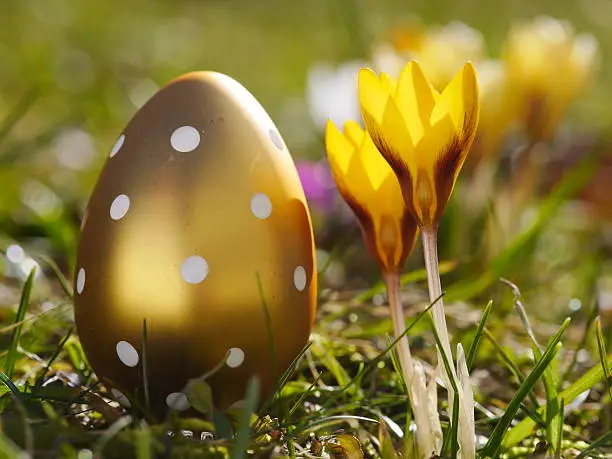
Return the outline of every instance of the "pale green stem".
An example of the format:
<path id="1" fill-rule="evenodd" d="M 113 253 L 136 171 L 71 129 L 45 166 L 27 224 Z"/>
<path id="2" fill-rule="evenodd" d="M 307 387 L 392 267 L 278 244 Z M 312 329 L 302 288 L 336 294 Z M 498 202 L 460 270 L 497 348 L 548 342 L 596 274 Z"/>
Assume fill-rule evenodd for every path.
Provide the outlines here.
<path id="1" fill-rule="evenodd" d="M 395 340 L 405 331 L 405 319 L 401 302 L 400 293 L 400 278 L 398 274 L 393 273 L 384 275 L 393 327 Z M 407 336 L 405 334 L 399 341 L 396 346 L 403 376 L 408 388 L 412 387 L 412 382 L 414 377 L 413 370 L 413 364 Z"/>
<path id="2" fill-rule="evenodd" d="M 447 327 L 443 303 L 441 296 L 442 293 L 437 252 L 437 227 L 422 230 L 423 249 L 428 279 L 430 302 L 437 301 L 432 308 L 433 322 L 443 348 L 442 351 L 450 363 L 451 375 L 448 375 L 443 365 L 442 358 L 438 348 L 438 367 L 446 385 L 450 412 L 453 412 L 454 391 L 450 381 L 452 377 L 459 393 L 460 410 L 459 415 L 459 430 L 460 458 L 466 459 L 475 457 L 475 446 L 474 439 L 473 396 L 471 392 L 471 387 L 466 388 L 463 384 L 470 385 L 468 370 L 465 364 L 465 356 L 461 350 L 463 365 L 463 382 L 459 380 L 451 351 L 450 338 Z"/>
<path id="3" fill-rule="evenodd" d="M 449 408 L 449 413 L 452 413 L 454 408 L 454 390 L 451 383 L 451 378 L 459 391 L 461 387 L 455 367 L 450 344 L 450 338 L 448 332 L 444 310 L 440 277 L 437 250 L 437 227 L 421 230 L 422 235 L 423 249 L 426 268 L 428 279 L 428 283 L 430 302 L 435 302 L 431 309 L 433 318 L 434 326 L 439 337 L 443 349 L 438 349 L 438 372 L 444 381 L 447 391 L 447 397 Z M 445 355 L 450 365 L 451 374 L 449 375 L 445 368 L 442 357 L 441 352 Z"/>
<path id="4" fill-rule="evenodd" d="M 431 310 L 432 311 L 433 321 L 441 341 L 444 353 L 451 364 L 454 379 L 457 380 L 457 376 L 454 368 L 451 348 L 444 310 L 443 301 L 441 297 L 442 292 L 437 251 L 437 228 L 435 228 L 421 230 L 424 256 L 428 280 L 430 302 L 436 301 Z M 448 390 L 452 390 L 449 386 Z"/>
<path id="5" fill-rule="evenodd" d="M 412 411 L 417 428 L 416 437 L 417 450 L 419 451 L 419 457 L 426 459 L 439 452 L 435 444 L 435 440 L 430 423 L 428 412 L 428 402 L 425 382 L 420 380 L 415 374 L 414 362 L 411 355 L 407 335 L 403 335 L 396 345 L 397 352 L 401 369 L 406 385 Z M 405 332 L 405 319 L 400 296 L 400 278 L 398 273 L 386 273 L 383 275 L 386 286 L 395 339 Z"/>

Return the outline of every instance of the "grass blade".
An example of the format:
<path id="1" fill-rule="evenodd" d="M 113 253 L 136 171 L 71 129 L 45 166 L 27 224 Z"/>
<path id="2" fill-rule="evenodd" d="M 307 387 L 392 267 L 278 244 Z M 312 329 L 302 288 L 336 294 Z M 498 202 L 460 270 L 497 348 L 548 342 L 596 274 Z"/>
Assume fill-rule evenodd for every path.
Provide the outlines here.
<path id="1" fill-rule="evenodd" d="M 0 126 L 0 144 L 3 142 L 13 128 L 25 115 L 39 96 L 39 92 L 37 88 L 31 88 L 18 102 L 8 114 Z"/>
<path id="2" fill-rule="evenodd" d="M 559 432 L 562 432 L 563 424 L 563 413 L 560 409 L 557 387 L 558 382 L 553 373 L 552 368 L 554 365 L 554 361 L 546 369 L 543 376 L 547 405 L 545 424 L 549 452 L 553 453 L 557 445 L 560 444 Z M 521 300 L 521 293 L 518 286 L 506 279 L 502 278 L 501 281 L 509 286 L 513 292 L 515 309 L 518 314 L 522 324 L 532 344 L 532 348 L 536 361 L 542 358 L 542 349 L 536 337 L 524 306 Z"/>
<path id="3" fill-rule="evenodd" d="M 14 369 L 18 354 L 18 350 L 17 350 L 22 328 L 22 324 L 13 329 L 11 340 L 6 358 L 5 368 L 5 372 L 10 380 L 13 376 Z M 21 323 L 24 319 L 30 300 L 31 293 L 36 272 L 36 268 L 33 268 L 30 273 L 24 285 L 17 312 L 15 319 L 15 323 Z"/>
<path id="4" fill-rule="evenodd" d="M 611 383 L 612 375 L 606 359 L 606 351 L 604 338 L 601 325 L 600 317 L 598 316 L 595 320 L 595 327 L 598 346 L 598 351 L 600 359 L 601 366 L 606 377 L 605 379 L 611 401 L 612 401 L 612 387 Z"/>
<path id="5" fill-rule="evenodd" d="M 73 298 L 73 292 L 69 282 L 63 274 L 58 266 L 55 261 L 48 257 L 44 255 L 38 255 L 33 258 L 36 258 L 46 263 L 51 269 L 54 275 L 59 283 L 62 290 L 67 297 L 71 299 Z"/>
<path id="6" fill-rule="evenodd" d="M 517 378 L 519 385 L 524 383 L 525 377 L 523 374 L 503 348 L 497 341 L 490 331 L 485 326 L 484 331 L 484 335 L 495 348 L 501 359 L 511 373 Z M 530 390 L 528 396 L 533 406 L 537 408 L 539 404 L 534 392 Z M 530 416 L 534 416 L 538 419 L 536 411 L 531 412 L 528 408 L 525 407 Z M 539 418 L 538 423 L 544 425 L 543 420 Z"/>
<path id="7" fill-rule="evenodd" d="M 557 423 L 556 425 L 558 429 L 556 436 L 557 443 L 555 445 L 554 450 L 555 458 L 560 459 L 561 457 L 561 452 L 563 436 L 564 416 L 564 408 L 565 406 L 562 399 L 560 399 L 559 404 L 559 415 L 561 422 Z"/>
<path id="8" fill-rule="evenodd" d="M 358 295 L 353 299 L 358 303 L 362 303 L 374 297 L 375 295 L 384 293 L 386 290 L 386 286 L 384 282 L 380 281 L 371 288 L 360 295 Z M 405 274 L 400 277 L 400 284 L 402 287 L 410 283 L 427 280 L 427 274 L 425 269 L 421 269 Z M 439 263 L 440 275 L 446 274 L 452 271 L 456 268 L 457 264 L 455 261 L 443 261 Z"/>
<path id="9" fill-rule="evenodd" d="M 140 427 L 135 433 L 135 445 L 136 455 L 137 459 L 152 459 L 152 436 L 151 431 L 146 422 L 142 421 L 140 423 Z"/>
<path id="10" fill-rule="evenodd" d="M 277 375 L 275 376 L 280 377 L 280 368 L 273 329 L 272 325 L 272 321 L 267 303 L 265 296 L 261 279 L 259 272 L 256 272 L 256 278 L 263 310 L 266 325 L 266 329 L 268 336 L 268 341 L 270 356 L 274 365 Z"/>
<path id="11" fill-rule="evenodd" d="M 4 373 L 0 371 L 0 382 L 4 383 L 9 389 L 19 400 L 22 403 L 26 401 L 26 395 L 17 388 L 10 378 Z"/>
<path id="12" fill-rule="evenodd" d="M 497 457 L 502 446 L 502 441 L 506 432 L 519 408 L 520 403 L 526 395 L 533 387 L 542 375 L 546 368 L 554 358 L 562 344 L 557 342 L 554 346 L 548 348 L 541 359 L 520 387 L 508 406 L 502 417 L 495 428 L 483 450 L 483 454 L 493 457 Z"/>
<path id="13" fill-rule="evenodd" d="M 0 458 L 5 459 L 22 458 L 26 458 L 30 456 L 15 444 L 12 440 L 0 432 Z"/>
<path id="14" fill-rule="evenodd" d="M 259 395 L 259 380 L 256 378 L 252 378 L 247 385 L 245 400 L 241 414 L 241 417 L 238 431 L 234 442 L 231 449 L 230 455 L 231 459 L 243 459 L 246 455 L 246 450 L 248 446 L 248 442 L 250 437 L 250 420 L 252 413 L 256 412 Z"/>
<path id="15" fill-rule="evenodd" d="M 396 345 L 405 335 L 409 333 L 414 326 L 424 317 L 425 317 L 433 306 L 438 300 L 433 302 L 416 316 L 399 336 L 394 339 L 392 343 L 367 364 L 363 368 L 348 384 L 338 391 L 324 403 L 322 405 L 322 409 L 326 409 L 343 394 L 353 385 L 359 383 L 366 373 L 377 365 L 379 361 L 383 359 Z"/>
<path id="16" fill-rule="evenodd" d="M 57 358 L 68 340 L 72 335 L 73 331 L 73 327 L 71 327 L 56 349 L 52 355 L 49 359 L 42 373 L 38 377 L 35 383 L 35 387 L 41 386 L 47 373 L 50 369 L 52 364 Z"/>
<path id="17" fill-rule="evenodd" d="M 453 401 L 452 421 L 450 427 L 450 435 L 445 436 L 444 442 L 442 448 L 441 454 L 444 455 L 446 448 L 451 447 L 451 457 L 456 458 L 458 453 L 458 426 L 460 402 L 459 401 L 459 389 L 456 384 L 451 367 L 452 363 L 444 350 L 439 334 L 431 316 L 429 316 L 430 318 L 432 329 L 438 348 L 439 354 L 442 358 L 446 373 L 454 392 Z"/>
<path id="18" fill-rule="evenodd" d="M 145 407 L 148 413 L 150 410 L 150 394 L 149 390 L 148 367 L 148 353 L 147 349 L 148 337 L 148 332 L 146 319 L 147 318 L 143 319 L 142 338 L 142 358 L 143 380 L 144 395 Z"/>
<path id="19" fill-rule="evenodd" d="M 588 457 L 588 455 L 596 449 L 600 447 L 608 446 L 612 445 L 612 431 L 608 431 L 601 436 L 590 444 L 587 448 L 580 453 L 575 459 L 582 459 Z"/>
<path id="20" fill-rule="evenodd" d="M 474 338 L 470 346 L 466 360 L 468 371 L 472 370 L 473 361 L 474 361 L 488 318 L 492 309 L 493 303 L 491 299 L 486 306 L 480 321 L 477 328 Z"/>
<path id="21" fill-rule="evenodd" d="M 498 456 L 499 452 L 502 447 L 502 442 L 511 423 L 519 408 L 521 403 L 543 374 L 546 369 L 554 359 L 561 346 L 560 341 L 569 324 L 569 320 L 565 320 L 560 329 L 551 339 L 541 358 L 537 363 L 530 374 L 528 375 L 507 407 L 502 417 L 494 429 L 482 451 L 482 455 L 487 455 L 494 458 Z"/>
<path id="22" fill-rule="evenodd" d="M 380 445 L 380 455 L 381 459 L 401 459 L 395 448 L 391 436 L 388 431 L 385 424 L 382 419 L 379 419 L 378 432 L 378 438 Z"/>
<path id="23" fill-rule="evenodd" d="M 569 387 L 559 394 L 560 399 L 564 405 L 568 405 L 581 394 L 602 380 L 605 374 L 602 365 L 598 365 L 592 368 Z M 530 435 L 536 424 L 531 418 L 526 418 L 509 430 L 503 440 L 503 444 L 504 448 L 509 448 L 516 445 Z M 547 407 L 543 406 L 538 410 L 538 414 L 545 416 Z M 608 367 L 612 366 L 612 353 L 606 358 Z"/>

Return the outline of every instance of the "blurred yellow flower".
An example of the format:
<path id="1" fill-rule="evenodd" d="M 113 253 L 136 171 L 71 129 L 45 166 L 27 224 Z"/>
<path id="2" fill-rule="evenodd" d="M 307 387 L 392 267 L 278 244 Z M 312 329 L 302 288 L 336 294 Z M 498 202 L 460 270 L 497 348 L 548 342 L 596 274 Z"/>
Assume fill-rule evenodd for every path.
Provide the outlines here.
<path id="1" fill-rule="evenodd" d="M 572 25 L 568 22 L 545 16 L 539 16 L 532 21 L 515 24 L 511 29 L 502 53 L 508 72 L 509 84 L 516 95 L 515 109 L 524 126 L 534 141 L 545 139 L 553 133 L 571 102 L 590 82 L 598 66 L 599 60 L 598 42 L 593 35 L 584 33 L 576 35 Z"/>
<path id="2" fill-rule="evenodd" d="M 416 56 L 424 72 L 428 77 L 430 83 L 440 92 L 463 66 L 466 61 L 476 62 L 484 57 L 484 39 L 481 32 L 460 21 L 452 21 L 445 25 L 430 28 L 424 38 Z"/>
<path id="3" fill-rule="evenodd" d="M 419 64 L 411 60 L 405 67 L 396 81 L 383 72 L 379 77 L 370 69 L 361 69 L 358 79 L 361 112 L 367 129 L 375 145 L 397 175 L 407 209 L 423 230 L 436 228 L 475 136 L 479 113 L 479 95 L 476 71 L 471 63 L 467 62 L 440 94 L 428 81 Z"/>
<path id="4" fill-rule="evenodd" d="M 425 27 L 419 24 L 409 23 L 403 26 L 392 29 L 389 42 L 378 44 L 373 51 L 372 56 L 373 64 L 375 69 L 396 78 L 409 60 L 418 60 L 430 83 L 439 91 L 443 89 L 466 61 L 476 62 L 484 56 L 484 39 L 481 32 L 460 21 L 452 21 L 444 25 Z"/>
<path id="5" fill-rule="evenodd" d="M 498 153 L 505 135 L 508 133 L 510 125 L 516 120 L 512 109 L 513 93 L 511 86 L 509 85 L 507 72 L 505 67 L 501 61 L 490 59 L 476 63 L 478 76 L 480 99 L 480 109 L 478 126 L 474 146 L 469 160 L 474 164 L 483 158 Z"/>
<path id="6" fill-rule="evenodd" d="M 417 231 L 417 226 L 404 205 L 401 190 L 395 174 L 376 148 L 369 135 L 354 121 L 345 122 L 343 134 L 330 119 L 326 128 L 325 141 L 330 167 L 341 195 L 357 216 L 368 251 L 385 273 L 399 273 L 414 245 Z"/>

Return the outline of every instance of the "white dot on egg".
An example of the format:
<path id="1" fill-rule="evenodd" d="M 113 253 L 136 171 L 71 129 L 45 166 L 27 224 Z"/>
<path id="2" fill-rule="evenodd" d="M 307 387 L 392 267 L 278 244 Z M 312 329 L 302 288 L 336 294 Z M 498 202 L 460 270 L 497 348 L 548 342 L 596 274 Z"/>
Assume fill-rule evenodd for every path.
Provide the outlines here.
<path id="1" fill-rule="evenodd" d="M 229 348 L 229 354 L 226 360 L 227 367 L 234 368 L 239 367 L 243 363 L 245 358 L 245 354 L 243 350 L 239 348 Z"/>
<path id="2" fill-rule="evenodd" d="M 123 364 L 129 367 L 134 367 L 138 364 L 139 360 L 139 355 L 136 349 L 129 342 L 125 341 L 119 341 L 116 346 L 116 352 L 118 357 Z"/>
<path id="3" fill-rule="evenodd" d="M 208 264 L 205 259 L 200 256 L 194 255 L 186 258 L 181 267 L 181 275 L 183 279 L 187 282 L 191 284 L 197 284 L 203 281 L 207 277 L 209 269 Z"/>
<path id="4" fill-rule="evenodd" d="M 306 286 L 307 280 L 306 272 L 304 268 L 305 267 L 299 266 L 294 270 L 294 284 L 297 290 L 302 291 L 303 291 Z"/>
<path id="5" fill-rule="evenodd" d="M 279 132 L 272 128 L 269 131 L 269 135 L 271 140 L 276 147 L 280 150 L 284 150 L 284 144 L 281 138 Z"/>
<path id="6" fill-rule="evenodd" d="M 272 204 L 269 198 L 266 194 L 262 193 L 256 193 L 251 199 L 250 205 L 252 213 L 259 219 L 266 219 L 271 215 L 272 211 Z"/>
<path id="7" fill-rule="evenodd" d="M 123 133 L 117 140 L 112 148 L 109 156 L 112 158 L 113 157 L 117 154 L 122 147 L 125 141 L 125 136 Z"/>
<path id="8" fill-rule="evenodd" d="M 76 283 L 76 287 L 78 294 L 82 293 L 84 289 L 86 280 L 86 273 L 84 268 L 80 268 L 77 275 Z"/>
<path id="9" fill-rule="evenodd" d="M 176 151 L 181 152 L 188 152 L 192 151 L 197 148 L 200 142 L 200 134 L 197 129 L 191 126 L 183 126 L 178 128 L 172 133 L 170 141 L 172 146 Z"/>
<path id="10" fill-rule="evenodd" d="M 131 407 L 131 403 L 126 395 L 125 395 L 120 391 L 114 388 L 111 388 L 111 393 L 117 402 L 118 402 L 122 405 L 127 408 Z"/>
<path id="11" fill-rule="evenodd" d="M 110 215 L 113 220 L 119 220 L 123 218 L 127 213 L 130 207 L 130 198 L 124 194 L 119 194 L 113 201 L 110 208 Z"/>
<path id="12" fill-rule="evenodd" d="M 180 392 L 175 392 L 169 394 L 166 398 L 166 403 L 168 407 L 174 410 L 178 411 L 182 411 L 187 410 L 191 406 L 188 399 L 186 395 Z"/>

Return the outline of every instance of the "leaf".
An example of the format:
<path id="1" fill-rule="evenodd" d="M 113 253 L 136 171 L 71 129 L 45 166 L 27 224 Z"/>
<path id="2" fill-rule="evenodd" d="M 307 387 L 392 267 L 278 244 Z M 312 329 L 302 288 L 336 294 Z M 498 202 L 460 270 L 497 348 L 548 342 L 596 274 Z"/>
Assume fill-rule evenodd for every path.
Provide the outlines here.
<path id="1" fill-rule="evenodd" d="M 194 409 L 204 414 L 211 413 L 214 407 L 211 387 L 204 379 L 200 378 L 189 379 L 186 387 L 185 392 L 190 403 Z"/>
<path id="2" fill-rule="evenodd" d="M 324 346 L 322 346 L 320 342 L 316 342 L 310 347 L 311 351 L 316 358 L 320 360 L 323 365 L 327 368 L 337 381 L 340 386 L 346 386 L 351 382 L 351 378 L 346 371 L 333 354 Z"/>
<path id="3" fill-rule="evenodd" d="M 364 455 L 359 441 L 355 436 L 347 434 L 334 435 L 330 441 L 325 444 L 325 451 L 329 453 L 331 459 L 363 459 Z"/>
<path id="4" fill-rule="evenodd" d="M 378 438 L 380 445 L 380 454 L 382 459 L 400 459 L 399 455 L 395 449 L 392 439 L 385 424 L 382 419 L 379 419 Z"/>
<path id="5" fill-rule="evenodd" d="M 230 439 L 233 434 L 233 430 L 231 424 L 227 415 L 221 411 L 214 409 L 212 414 L 212 418 L 215 430 L 215 433 L 218 438 L 226 439 Z"/>

